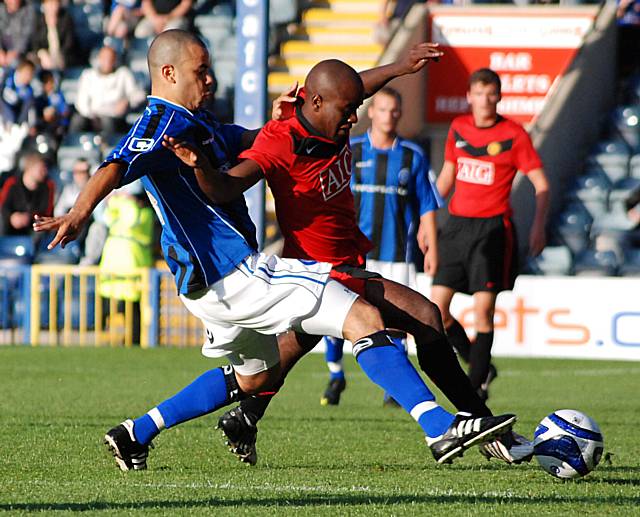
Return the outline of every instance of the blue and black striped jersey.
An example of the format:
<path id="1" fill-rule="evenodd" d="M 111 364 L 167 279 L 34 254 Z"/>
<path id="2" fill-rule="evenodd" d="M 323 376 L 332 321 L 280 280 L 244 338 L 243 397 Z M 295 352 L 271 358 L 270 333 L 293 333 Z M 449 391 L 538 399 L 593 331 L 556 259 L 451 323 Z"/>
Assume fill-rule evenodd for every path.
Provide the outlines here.
<path id="1" fill-rule="evenodd" d="M 351 146 L 353 155 L 351 185 L 354 196 L 359 227 L 375 246 L 367 255 L 368 259 L 390 262 L 408 262 L 414 259 L 417 246 L 416 236 L 420 216 L 440 207 L 443 203 L 429 176 L 429 162 L 420 147 L 410 141 L 397 137 L 391 149 L 377 149 L 372 146 L 369 132 L 351 139 Z"/>
<path id="2" fill-rule="evenodd" d="M 241 136 L 245 129 L 239 126 L 219 124 L 206 110 L 191 111 L 158 97 L 151 96 L 144 112 L 128 133 L 108 156 L 104 162 L 122 162 L 128 166 L 122 180 L 122 186 L 140 178 L 162 225 L 161 243 L 164 256 L 175 278 L 179 293 L 186 294 L 200 290 L 223 278 L 245 257 L 257 250 L 256 229 L 249 216 L 244 198 L 224 205 L 213 204 L 199 188 L 193 171 L 160 143 L 165 134 L 193 144 L 205 151 L 213 166 L 224 171 L 234 166 L 241 150 Z"/>

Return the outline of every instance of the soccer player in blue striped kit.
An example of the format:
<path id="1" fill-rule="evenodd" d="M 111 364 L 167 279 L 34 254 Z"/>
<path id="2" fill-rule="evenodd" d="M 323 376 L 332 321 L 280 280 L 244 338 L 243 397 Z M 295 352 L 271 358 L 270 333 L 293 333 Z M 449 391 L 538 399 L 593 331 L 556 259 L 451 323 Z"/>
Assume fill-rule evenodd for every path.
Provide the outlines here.
<path id="1" fill-rule="evenodd" d="M 258 253 L 255 232 L 242 195 L 224 203 L 214 201 L 202 188 L 204 170 L 186 165 L 173 154 L 163 137 L 173 137 L 197 150 L 218 171 L 228 170 L 237 160 L 239 152 L 251 145 L 256 133 L 234 125 L 220 125 L 202 106 L 209 94 L 211 81 L 209 53 L 202 41 L 184 30 L 168 30 L 156 37 L 147 54 L 153 89 L 146 110 L 89 181 L 69 213 L 58 218 L 35 217 L 34 230 L 57 232 L 48 248 L 66 244 L 77 237 L 96 205 L 112 190 L 140 178 L 162 225 L 162 251 L 175 279 L 179 295 L 188 310 L 203 322 L 207 338 L 202 351 L 206 357 L 225 357 L 231 364 L 207 371 L 176 394 L 135 419 L 127 419 L 107 432 L 104 440 L 122 471 L 146 469 L 151 441 L 163 430 L 209 413 L 271 387 L 291 365 L 281 358 L 276 336 L 290 330 L 306 334 L 343 336 L 354 343 L 354 355 L 369 378 L 394 396 L 421 426 L 435 459 L 440 463 L 452 461 L 472 445 L 478 445 L 512 428 L 516 415 L 475 418 L 467 414 L 452 415 L 442 408 L 386 330 L 379 310 L 329 277 L 330 263 L 281 258 Z M 372 88 L 378 88 L 392 77 L 374 73 Z M 432 54 L 440 55 L 427 46 L 418 60 L 426 62 Z"/>
<path id="2" fill-rule="evenodd" d="M 432 275 L 437 267 L 437 235 L 435 211 L 444 204 L 430 178 L 429 161 L 419 146 L 397 134 L 397 129 L 402 113 L 402 99 L 397 91 L 389 87 L 383 87 L 372 99 L 368 112 L 371 123 L 370 129 L 362 135 L 351 138 L 350 146 L 353 154 L 351 184 L 354 196 L 359 228 L 371 241 L 374 247 L 366 256 L 366 268 L 386 278 L 416 289 L 416 271 L 414 260 L 417 255 L 416 244 L 424 255 L 424 269 L 426 274 Z M 324 339 L 326 348 L 325 356 L 330 373 L 329 383 L 321 399 L 321 405 L 338 405 L 346 383 L 342 363 L 344 340 L 328 336 Z M 397 405 L 391 396 L 385 392 L 384 405 Z"/>

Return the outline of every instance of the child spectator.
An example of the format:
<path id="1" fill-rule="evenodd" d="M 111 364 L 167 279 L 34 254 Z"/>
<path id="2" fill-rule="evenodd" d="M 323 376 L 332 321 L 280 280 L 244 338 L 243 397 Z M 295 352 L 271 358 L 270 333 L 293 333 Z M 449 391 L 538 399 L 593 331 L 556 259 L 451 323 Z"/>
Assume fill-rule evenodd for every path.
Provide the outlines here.
<path id="1" fill-rule="evenodd" d="M 40 82 L 42 83 L 42 94 L 36 98 L 35 103 L 36 114 L 37 120 L 36 125 L 38 133 L 43 133 L 52 136 L 58 144 L 64 135 L 69 124 L 70 111 L 63 94 L 57 86 L 54 74 L 48 70 L 42 70 L 39 75 Z"/>
<path id="2" fill-rule="evenodd" d="M 33 62 L 27 59 L 22 59 L 18 64 L 15 71 L 8 73 L 3 85 L 0 100 L 0 119 L 6 124 L 21 124 L 25 122 L 35 122 L 34 111 L 34 92 L 31 84 L 34 78 L 35 70 L 35 66 Z"/>

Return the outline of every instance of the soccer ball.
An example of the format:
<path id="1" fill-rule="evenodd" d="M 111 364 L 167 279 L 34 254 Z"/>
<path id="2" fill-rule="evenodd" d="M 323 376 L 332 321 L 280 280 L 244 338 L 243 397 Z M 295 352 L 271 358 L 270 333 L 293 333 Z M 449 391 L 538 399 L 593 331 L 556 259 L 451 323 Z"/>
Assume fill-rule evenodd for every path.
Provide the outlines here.
<path id="1" fill-rule="evenodd" d="M 593 419 L 576 410 L 563 409 L 554 412 L 543 419 L 538 425 L 534 433 L 534 453 L 543 470 L 556 477 L 566 479 L 581 477 L 592 471 L 600 462 L 603 452 L 603 439 L 600 429 Z"/>

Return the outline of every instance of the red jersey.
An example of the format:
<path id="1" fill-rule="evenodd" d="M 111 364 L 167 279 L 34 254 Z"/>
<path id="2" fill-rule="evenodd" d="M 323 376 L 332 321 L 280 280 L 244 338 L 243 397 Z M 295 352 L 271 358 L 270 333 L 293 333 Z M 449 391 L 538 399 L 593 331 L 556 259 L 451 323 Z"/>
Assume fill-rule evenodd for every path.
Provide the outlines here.
<path id="1" fill-rule="evenodd" d="M 347 141 L 342 146 L 317 134 L 298 109 L 296 115 L 283 121 L 269 121 L 258 135 L 251 149 L 240 154 L 240 158 L 253 160 L 260 166 L 273 193 L 279 225 L 284 237 L 284 257 L 330 262 L 335 265 L 346 264 L 357 266 L 364 264 L 365 256 L 373 246 L 357 225 L 354 200 L 350 187 L 351 169 L 351 151 Z"/>
<path id="2" fill-rule="evenodd" d="M 502 214 L 510 215 L 511 211 L 509 199 L 513 181 L 518 170 L 525 174 L 534 169 L 543 167 L 541 161 L 532 144 L 530 137 L 521 125 L 500 115 L 493 127 L 479 128 L 475 126 L 472 114 L 456 117 L 451 124 L 445 147 L 445 160 L 453 162 L 456 168 L 455 190 L 449 205 L 450 214 L 466 217 L 490 217 Z"/>

